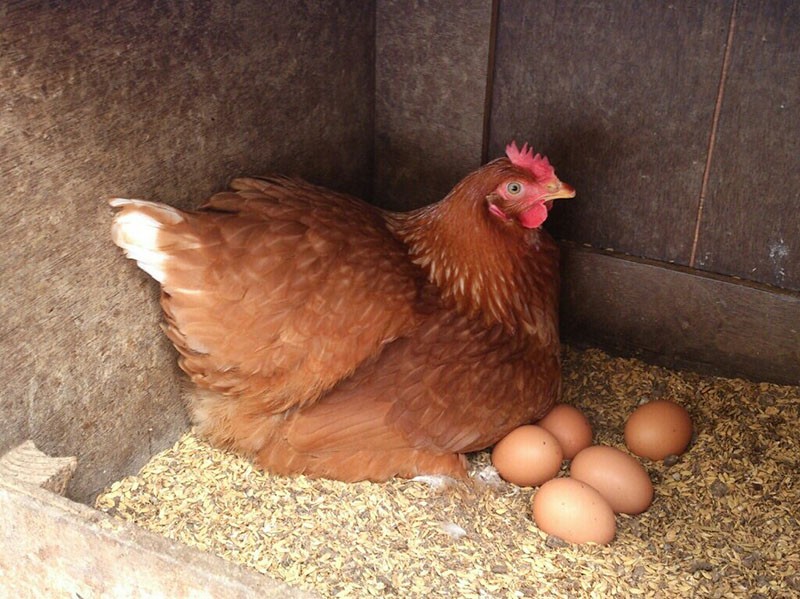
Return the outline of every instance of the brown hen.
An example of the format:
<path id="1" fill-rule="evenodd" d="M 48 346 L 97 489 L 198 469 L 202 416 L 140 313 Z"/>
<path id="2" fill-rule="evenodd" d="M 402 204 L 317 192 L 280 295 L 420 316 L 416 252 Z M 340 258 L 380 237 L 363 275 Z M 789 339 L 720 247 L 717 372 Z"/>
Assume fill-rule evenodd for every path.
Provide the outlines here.
<path id="1" fill-rule="evenodd" d="M 558 325 L 558 249 L 542 227 L 553 199 L 574 197 L 574 189 L 558 180 L 547 159 L 511 143 L 506 154 L 465 177 L 441 202 L 407 213 L 387 213 L 357 199 L 297 180 L 281 177 L 235 179 L 231 191 L 216 194 L 197 212 L 183 212 L 166 205 L 118 198 L 110 202 L 119 209 L 111 229 L 114 242 L 161 284 L 166 333 L 180 353 L 179 364 L 194 384 L 188 402 L 197 430 L 214 444 L 249 455 L 263 468 L 279 473 L 329 477 L 348 481 L 428 474 L 465 476 L 465 453 L 490 446 L 515 427 L 543 416 L 558 398 L 560 386 Z"/>

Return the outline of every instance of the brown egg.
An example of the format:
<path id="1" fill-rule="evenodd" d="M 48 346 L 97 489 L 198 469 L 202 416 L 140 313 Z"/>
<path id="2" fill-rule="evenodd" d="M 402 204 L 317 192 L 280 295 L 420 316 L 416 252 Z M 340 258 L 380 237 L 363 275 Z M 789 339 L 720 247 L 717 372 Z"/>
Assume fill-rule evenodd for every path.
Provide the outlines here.
<path id="1" fill-rule="evenodd" d="M 534 425 L 524 425 L 512 431 L 495 445 L 491 455 L 492 463 L 502 478 L 519 486 L 537 486 L 554 477 L 560 469 L 563 458 L 563 452 L 556 438 L 550 433 L 541 427 Z"/>
<path id="2" fill-rule="evenodd" d="M 588 484 L 573 478 L 555 478 L 543 484 L 532 499 L 532 515 L 536 524 L 542 531 L 572 543 L 589 543 L 608 544 L 613 538 L 616 531 L 616 522 L 613 510 L 599 492 Z"/>
<path id="3" fill-rule="evenodd" d="M 570 476 L 594 487 L 606 500 L 615 513 L 638 514 L 646 510 L 651 504 L 654 492 L 652 483 L 648 474 L 636 458 L 614 447 L 599 445 L 595 445 L 582 450 L 570 463 Z"/>
<path id="4" fill-rule="evenodd" d="M 536 423 L 547 430 L 555 436 L 562 448 L 565 459 L 572 459 L 578 452 L 592 444 L 592 429 L 589 422 L 580 410 L 567 404 L 557 404 L 546 416 Z"/>
<path id="5" fill-rule="evenodd" d="M 685 451 L 691 439 L 692 433 L 692 421 L 687 411 L 681 406 L 673 402 L 665 400 L 657 400 L 641 405 L 629 416 L 624 429 L 624 438 L 626 446 L 636 455 L 654 460 L 661 460 L 670 454 L 679 455 Z"/>

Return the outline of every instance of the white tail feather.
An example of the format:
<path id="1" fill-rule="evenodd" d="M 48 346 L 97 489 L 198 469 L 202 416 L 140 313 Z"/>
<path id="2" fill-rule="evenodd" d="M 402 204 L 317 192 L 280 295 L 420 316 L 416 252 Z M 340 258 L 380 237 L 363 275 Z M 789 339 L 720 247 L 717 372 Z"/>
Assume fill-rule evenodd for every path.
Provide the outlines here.
<path id="1" fill-rule="evenodd" d="M 136 261 L 139 267 L 163 285 L 165 281 L 165 264 L 167 256 L 162 250 L 159 241 L 159 233 L 165 226 L 178 224 L 184 220 L 179 211 L 166 205 L 140 200 L 115 198 L 109 201 L 112 207 L 124 209 L 114 218 L 111 231 L 113 241 L 124 250 L 127 257 Z M 137 207 L 148 208 L 159 216 L 160 220 L 142 211 L 136 211 Z"/>
<path id="2" fill-rule="evenodd" d="M 113 198 L 108 201 L 112 207 L 117 208 L 128 206 L 139 206 L 152 208 L 158 212 L 164 217 L 164 221 L 170 224 L 178 224 L 184 220 L 179 211 L 173 207 L 160 203 L 137 199 Z"/>

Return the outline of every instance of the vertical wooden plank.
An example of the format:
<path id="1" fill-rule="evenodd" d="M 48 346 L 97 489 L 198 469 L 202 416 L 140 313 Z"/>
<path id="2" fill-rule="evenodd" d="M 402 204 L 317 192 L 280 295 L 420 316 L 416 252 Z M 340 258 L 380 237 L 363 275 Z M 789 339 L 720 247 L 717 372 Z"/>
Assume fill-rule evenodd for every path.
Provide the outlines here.
<path id="1" fill-rule="evenodd" d="M 443 0 L 376 0 L 375 201 L 384 207 L 401 210 L 425 205 L 442 198 L 461 177 L 481 163 L 483 115 L 489 48 L 492 0 L 470 0 L 456 3 Z"/>
<path id="2" fill-rule="evenodd" d="M 492 156 L 499 155 L 509 139 L 526 140 L 550 157 L 561 177 L 578 188 L 577 200 L 558 204 L 548 225 L 557 236 L 579 242 L 661 260 L 688 263 L 730 11 L 732 2 L 615 2 L 544 0 L 537 2 L 503 0 L 500 6 L 490 150 Z"/>
<path id="3" fill-rule="evenodd" d="M 742 0 L 738 5 L 729 74 L 720 119 L 718 141 L 711 170 L 709 193 L 704 209 L 700 232 L 696 266 L 701 269 L 733 275 L 794 290 L 800 289 L 800 3 L 789 0 Z"/>

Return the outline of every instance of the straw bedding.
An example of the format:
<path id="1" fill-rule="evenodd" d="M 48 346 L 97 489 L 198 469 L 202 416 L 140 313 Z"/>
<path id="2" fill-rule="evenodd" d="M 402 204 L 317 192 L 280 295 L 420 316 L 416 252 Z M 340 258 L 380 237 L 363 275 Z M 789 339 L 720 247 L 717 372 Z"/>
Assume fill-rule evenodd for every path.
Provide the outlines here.
<path id="1" fill-rule="evenodd" d="M 247 460 L 212 448 L 189 432 L 168 450 L 154 457 L 138 474 L 113 483 L 97 498 L 96 507 L 186 544 L 214 553 L 323 596 L 359 597 L 386 596 L 528 597 L 554 595 L 568 597 L 731 597 L 787 597 L 800 595 L 800 391 L 796 388 L 676 372 L 630 359 L 613 358 L 597 350 L 566 350 L 564 357 L 564 401 L 582 409 L 595 428 L 595 442 L 625 448 L 621 437 L 625 419 L 641 401 L 669 398 L 687 407 L 695 424 L 695 437 L 688 451 L 678 458 L 656 463 L 643 460 L 656 488 L 652 507 L 640 516 L 617 516 L 618 534 L 609 546 L 571 546 L 538 530 L 530 516 L 530 501 L 536 489 L 518 488 L 496 479 L 486 452 L 471 456 L 473 479 L 437 488 L 423 481 L 396 480 L 379 484 L 278 477 L 255 470 Z"/>

